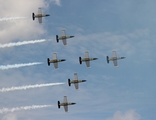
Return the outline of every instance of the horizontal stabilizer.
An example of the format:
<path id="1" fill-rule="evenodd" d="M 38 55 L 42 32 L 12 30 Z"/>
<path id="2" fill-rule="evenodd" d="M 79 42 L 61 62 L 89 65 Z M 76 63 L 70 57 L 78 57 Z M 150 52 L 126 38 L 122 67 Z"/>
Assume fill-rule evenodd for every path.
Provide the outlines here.
<path id="1" fill-rule="evenodd" d="M 79 63 L 82 64 L 82 60 L 80 56 L 79 59 Z"/>
<path id="2" fill-rule="evenodd" d="M 70 79 L 68 79 L 68 85 L 71 86 Z"/>
<path id="3" fill-rule="evenodd" d="M 109 57 L 107 55 L 106 60 L 107 58 L 107 63 L 109 63 Z"/>
<path id="4" fill-rule="evenodd" d="M 57 43 L 59 42 L 58 35 L 56 35 L 56 39 Z"/>
<path id="5" fill-rule="evenodd" d="M 50 61 L 49 63 L 50 59 L 48 57 L 47 60 L 48 66 L 50 66 Z"/>
<path id="6" fill-rule="evenodd" d="M 32 13 L 32 19 L 35 20 L 35 15 L 36 14 Z"/>
<path id="7" fill-rule="evenodd" d="M 60 108 L 60 101 L 58 101 L 58 108 Z"/>

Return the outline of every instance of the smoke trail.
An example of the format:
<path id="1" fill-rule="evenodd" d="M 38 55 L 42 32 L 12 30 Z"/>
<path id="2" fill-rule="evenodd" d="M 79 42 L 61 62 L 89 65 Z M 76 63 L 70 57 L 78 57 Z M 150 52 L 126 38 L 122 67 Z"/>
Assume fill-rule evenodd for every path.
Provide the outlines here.
<path id="1" fill-rule="evenodd" d="M 41 62 L 34 62 L 32 63 L 26 63 L 20 64 L 6 65 L 0 65 L 0 69 L 3 70 L 15 68 L 18 68 L 27 66 L 38 65 L 43 63 Z"/>
<path id="2" fill-rule="evenodd" d="M 0 18 L 0 21 L 6 21 L 10 20 L 23 19 L 27 17 L 9 17 L 7 18 Z"/>
<path id="3" fill-rule="evenodd" d="M 23 110 L 27 110 L 36 109 L 43 108 L 52 107 L 52 105 L 33 105 L 31 106 L 25 106 L 12 108 L 6 108 L 0 109 L 0 113 L 2 114 L 3 113 L 11 112 Z"/>
<path id="4" fill-rule="evenodd" d="M 33 85 L 21 86 L 17 87 L 5 88 L 0 89 L 0 92 L 6 92 L 19 90 L 23 90 L 35 88 L 46 87 L 51 86 L 65 84 L 63 83 L 50 83 L 46 84 L 39 84 Z"/>
<path id="5" fill-rule="evenodd" d="M 42 40 L 37 40 L 25 41 L 13 43 L 1 44 L 0 43 L 0 48 L 11 47 L 15 46 L 19 46 L 28 44 L 32 44 L 48 41 L 44 39 L 40 39 Z"/>

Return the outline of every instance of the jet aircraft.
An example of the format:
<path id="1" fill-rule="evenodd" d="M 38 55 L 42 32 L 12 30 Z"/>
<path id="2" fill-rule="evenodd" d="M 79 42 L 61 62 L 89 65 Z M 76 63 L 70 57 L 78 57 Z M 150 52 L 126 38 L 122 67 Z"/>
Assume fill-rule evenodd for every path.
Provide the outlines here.
<path id="1" fill-rule="evenodd" d="M 60 36 L 56 35 L 56 40 L 58 44 L 59 40 L 62 40 L 64 45 L 67 45 L 67 43 L 66 39 L 75 37 L 73 36 L 66 36 L 65 30 L 62 30 L 62 36 L 58 37 Z"/>
<path id="2" fill-rule="evenodd" d="M 99 59 L 97 58 L 89 58 L 89 52 L 85 52 L 85 58 L 83 58 L 79 57 L 79 63 L 82 64 L 82 62 L 85 62 L 87 67 L 90 67 L 90 61 Z"/>
<path id="3" fill-rule="evenodd" d="M 72 80 L 68 79 L 68 84 L 70 87 L 72 83 L 73 84 L 75 85 L 75 89 L 78 89 L 78 83 L 85 82 L 87 81 L 85 80 L 78 80 L 78 78 L 77 73 L 74 73 L 74 80 Z"/>
<path id="4" fill-rule="evenodd" d="M 117 67 L 118 66 L 117 61 L 118 60 L 126 58 L 124 57 L 117 57 L 116 52 L 117 51 L 112 51 L 112 57 L 110 59 L 107 55 L 106 59 L 108 64 L 110 62 L 108 61 L 113 61 L 115 67 Z"/>
<path id="5" fill-rule="evenodd" d="M 35 13 L 32 13 L 32 19 L 35 20 L 35 18 L 38 18 L 39 23 L 42 23 L 42 17 L 46 17 L 51 15 L 47 14 L 42 14 L 42 8 L 38 8 L 38 14 L 35 15 Z"/>
<path id="6" fill-rule="evenodd" d="M 61 104 L 59 100 L 58 103 L 58 108 L 61 108 L 59 107 L 64 106 L 65 113 L 66 112 L 68 112 L 68 105 L 73 105 L 77 103 L 75 103 L 67 102 L 67 96 L 64 96 L 63 104 L 62 102 Z"/>
<path id="7" fill-rule="evenodd" d="M 51 61 L 48 57 L 47 60 L 48 65 L 49 67 L 51 62 L 52 64 L 53 62 L 55 69 L 58 69 L 58 62 L 62 62 L 67 60 L 63 59 L 57 59 L 57 53 L 53 53 L 53 59 Z"/>

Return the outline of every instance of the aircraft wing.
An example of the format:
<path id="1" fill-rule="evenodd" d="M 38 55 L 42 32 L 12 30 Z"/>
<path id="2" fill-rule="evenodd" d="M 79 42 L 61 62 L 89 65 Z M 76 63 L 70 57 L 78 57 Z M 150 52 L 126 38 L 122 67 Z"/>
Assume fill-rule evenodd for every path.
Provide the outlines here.
<path id="1" fill-rule="evenodd" d="M 114 66 L 117 66 L 117 60 L 113 60 Z"/>
<path id="2" fill-rule="evenodd" d="M 53 59 L 57 59 L 57 53 L 53 53 Z"/>
<path id="3" fill-rule="evenodd" d="M 112 53 L 112 57 L 117 57 L 116 52 L 117 51 L 113 51 Z"/>
<path id="4" fill-rule="evenodd" d="M 78 83 L 74 83 L 75 87 L 75 89 L 78 89 Z"/>
<path id="5" fill-rule="evenodd" d="M 64 98 L 63 102 L 66 103 L 67 103 L 67 96 L 64 96 Z"/>
<path id="6" fill-rule="evenodd" d="M 38 19 L 39 23 L 42 23 L 42 17 L 39 17 Z"/>
<path id="7" fill-rule="evenodd" d="M 62 39 L 63 44 L 66 45 L 67 45 L 66 39 Z"/>
<path id="8" fill-rule="evenodd" d="M 89 51 L 85 52 L 85 58 L 89 58 L 89 52 L 87 52 Z"/>
<path id="9" fill-rule="evenodd" d="M 56 63 L 58 62 L 54 63 L 53 62 L 55 69 L 58 69 L 58 63 Z"/>
<path id="10" fill-rule="evenodd" d="M 87 67 L 90 67 L 90 61 L 85 61 Z"/>
<path id="11" fill-rule="evenodd" d="M 65 30 L 62 30 L 62 36 L 66 36 Z"/>
<path id="12" fill-rule="evenodd" d="M 74 73 L 74 80 L 78 80 L 78 78 L 77 73 Z"/>
<path id="13" fill-rule="evenodd" d="M 42 7 L 38 8 L 38 14 L 42 14 L 42 8 L 40 8 Z"/>
<path id="14" fill-rule="evenodd" d="M 66 112 L 68 112 L 68 106 L 64 106 L 65 113 Z"/>

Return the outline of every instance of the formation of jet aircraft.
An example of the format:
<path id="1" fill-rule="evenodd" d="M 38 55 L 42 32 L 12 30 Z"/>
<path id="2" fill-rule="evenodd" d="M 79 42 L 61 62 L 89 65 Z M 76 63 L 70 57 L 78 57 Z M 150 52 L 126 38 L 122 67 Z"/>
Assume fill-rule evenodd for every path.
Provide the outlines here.
<path id="1" fill-rule="evenodd" d="M 42 8 L 38 8 L 38 14 L 35 15 L 35 13 L 32 13 L 32 19 L 35 20 L 35 18 L 38 18 L 39 23 L 42 23 L 42 17 L 46 17 L 51 15 L 47 14 L 42 14 Z"/>
<path id="2" fill-rule="evenodd" d="M 58 108 L 61 108 L 59 107 L 64 106 L 65 113 L 66 112 L 68 112 L 68 105 L 73 105 L 77 103 L 68 102 L 67 100 L 67 96 L 64 96 L 63 103 L 60 103 L 60 101 L 58 101 Z"/>
<path id="3" fill-rule="evenodd" d="M 112 51 L 112 57 L 110 59 L 108 56 L 106 57 L 107 61 L 108 64 L 110 62 L 108 61 L 113 61 L 115 67 L 117 67 L 118 66 L 117 61 L 118 60 L 126 58 L 124 57 L 117 57 L 116 52 L 117 51 Z"/>
<path id="4" fill-rule="evenodd" d="M 87 81 L 85 80 L 78 80 L 78 78 L 77 73 L 74 73 L 74 80 L 72 80 L 68 79 L 68 84 L 70 87 L 72 83 L 73 84 L 75 85 L 75 89 L 78 89 L 79 88 L 78 83 L 85 82 Z"/>
<path id="5" fill-rule="evenodd" d="M 62 62 L 67 60 L 63 59 L 57 59 L 57 53 L 53 53 L 53 58 L 51 61 L 48 57 L 47 59 L 47 63 L 49 67 L 52 62 L 54 64 L 54 68 L 57 69 L 58 69 L 58 62 Z M 68 84 L 70 87 L 72 83 L 73 85 L 74 83 L 75 89 L 79 89 L 79 83 L 84 82 L 86 82 L 86 80 L 79 80 L 78 77 L 77 73 L 74 73 L 74 79 L 72 80 L 68 79 Z M 85 52 L 85 57 L 83 58 L 79 57 L 79 63 L 82 64 L 82 62 L 85 62 L 87 67 L 90 67 L 90 61 L 99 59 L 97 58 L 90 58 L 89 56 L 89 52 L 87 52 L 89 51 Z M 56 35 L 56 40 L 58 44 L 59 40 L 62 40 L 63 44 L 66 45 L 67 45 L 67 41 L 66 39 L 72 38 L 75 36 L 66 36 L 65 30 L 62 30 L 62 35 L 59 37 L 60 36 Z M 123 59 L 126 57 L 117 57 L 116 52 L 117 51 L 112 51 L 112 56 L 110 59 L 107 55 L 106 59 L 108 64 L 110 62 L 108 61 L 113 61 L 115 67 L 116 65 L 117 67 L 117 60 Z M 62 105 L 64 108 L 65 112 L 68 112 L 68 105 L 73 105 L 77 103 L 68 102 L 67 100 L 67 96 L 64 96 L 63 102 L 61 104 L 59 100 L 58 102 L 58 107 L 59 109 Z M 32 13 L 32 19 L 35 20 L 35 18 L 38 18 L 39 23 L 42 23 L 42 17 L 46 17 L 51 15 L 47 14 L 42 14 L 42 8 L 38 8 L 38 14 L 34 15 L 36 14 Z"/>
<path id="6" fill-rule="evenodd" d="M 60 36 L 56 35 L 56 40 L 58 44 L 59 40 L 62 40 L 63 44 L 66 45 L 67 45 L 67 40 L 65 39 L 73 38 L 75 36 L 66 36 L 65 30 L 62 30 L 62 36 L 58 37 Z"/>
<path id="7" fill-rule="evenodd" d="M 51 61 L 48 57 L 47 60 L 48 65 L 49 67 L 51 62 L 52 64 L 53 62 L 55 69 L 58 69 L 58 62 L 62 62 L 67 60 L 63 59 L 57 59 L 57 53 L 53 53 L 53 59 Z"/>
<path id="8" fill-rule="evenodd" d="M 83 58 L 79 57 L 79 63 L 82 64 L 82 62 L 85 62 L 87 67 L 90 67 L 90 61 L 99 59 L 97 58 L 89 58 L 89 52 L 87 52 L 89 51 L 85 52 L 85 57 Z"/>

